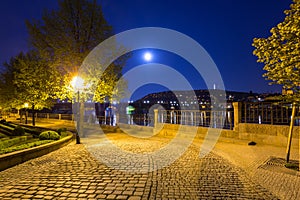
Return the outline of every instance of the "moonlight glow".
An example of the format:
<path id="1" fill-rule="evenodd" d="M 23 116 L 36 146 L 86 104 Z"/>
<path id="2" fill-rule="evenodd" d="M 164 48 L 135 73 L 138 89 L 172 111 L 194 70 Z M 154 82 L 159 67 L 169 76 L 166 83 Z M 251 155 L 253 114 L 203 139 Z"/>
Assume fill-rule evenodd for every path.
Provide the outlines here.
<path id="1" fill-rule="evenodd" d="M 144 54 L 144 59 L 147 61 L 151 61 L 152 58 L 152 54 L 148 52 Z"/>

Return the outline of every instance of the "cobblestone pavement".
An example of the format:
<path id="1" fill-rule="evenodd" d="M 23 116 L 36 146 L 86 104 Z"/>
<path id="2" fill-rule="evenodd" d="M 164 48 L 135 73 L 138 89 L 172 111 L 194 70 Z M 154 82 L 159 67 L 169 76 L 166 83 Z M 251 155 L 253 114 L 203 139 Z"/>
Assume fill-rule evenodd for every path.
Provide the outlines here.
<path id="1" fill-rule="evenodd" d="M 266 145 L 259 144 L 255 146 L 248 146 L 247 143 L 230 143 L 220 142 L 215 147 L 214 152 L 226 159 L 232 163 L 236 166 L 238 166 L 246 172 L 249 177 L 253 180 L 266 188 L 281 199 L 285 199 L 289 200 L 293 199 L 297 200 L 300 199 L 300 172 L 282 167 L 278 167 L 273 165 L 265 166 L 264 163 L 272 158 L 282 159 L 285 160 L 286 154 L 285 148 L 276 146 Z M 291 150 L 290 160 L 299 161 L 299 149 L 296 147 Z"/>
<path id="2" fill-rule="evenodd" d="M 242 170 L 216 154 L 211 153 L 201 159 L 199 157 L 200 142 L 194 142 L 180 158 L 170 165 L 161 169 L 146 173 L 131 173 L 114 169 L 103 164 L 94 158 L 86 149 L 84 145 L 77 145 L 73 142 L 67 146 L 41 157 L 0 172 L 0 199 L 102 199 L 279 199 L 268 191 L 268 190 L 252 181 Z M 168 143 L 168 139 L 153 137 L 150 139 L 139 139 L 126 136 L 123 134 L 107 134 L 112 141 L 127 151 L 140 152 L 148 152 L 161 147 Z M 105 151 L 105 145 L 98 145 L 98 152 Z M 138 159 L 130 162 L 139 163 Z M 149 161 L 148 165 L 154 164 Z"/>

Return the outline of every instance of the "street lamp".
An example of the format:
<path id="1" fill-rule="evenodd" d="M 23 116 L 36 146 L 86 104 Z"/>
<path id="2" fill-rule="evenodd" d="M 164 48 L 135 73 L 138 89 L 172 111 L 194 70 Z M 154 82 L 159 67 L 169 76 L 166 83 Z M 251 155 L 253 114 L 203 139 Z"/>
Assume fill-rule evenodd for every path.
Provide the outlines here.
<path id="1" fill-rule="evenodd" d="M 28 103 L 24 103 L 25 111 L 25 124 L 29 123 L 28 122 L 27 117 L 28 117 L 28 113 L 27 109 L 29 106 L 29 104 Z"/>
<path id="2" fill-rule="evenodd" d="M 72 78 L 71 84 L 75 92 L 76 91 L 77 93 L 78 110 L 78 112 L 79 114 L 77 120 L 77 125 L 76 140 L 76 144 L 80 144 L 80 140 L 79 133 L 81 130 L 81 126 L 82 124 L 80 123 L 82 116 L 81 110 L 80 95 L 80 90 L 84 89 L 84 81 L 80 76 L 76 76 Z"/>

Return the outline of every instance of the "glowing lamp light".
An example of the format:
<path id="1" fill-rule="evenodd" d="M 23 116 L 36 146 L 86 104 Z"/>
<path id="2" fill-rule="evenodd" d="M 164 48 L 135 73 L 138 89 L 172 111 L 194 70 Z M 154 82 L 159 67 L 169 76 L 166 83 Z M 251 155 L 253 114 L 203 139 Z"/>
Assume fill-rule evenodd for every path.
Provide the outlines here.
<path id="1" fill-rule="evenodd" d="M 144 55 L 144 59 L 147 61 L 151 61 L 152 59 L 152 54 L 148 52 L 147 51 Z"/>
<path id="2" fill-rule="evenodd" d="M 72 87 L 77 90 L 79 90 L 83 88 L 84 88 L 84 81 L 80 76 L 77 76 L 73 77 L 73 78 L 71 82 Z"/>

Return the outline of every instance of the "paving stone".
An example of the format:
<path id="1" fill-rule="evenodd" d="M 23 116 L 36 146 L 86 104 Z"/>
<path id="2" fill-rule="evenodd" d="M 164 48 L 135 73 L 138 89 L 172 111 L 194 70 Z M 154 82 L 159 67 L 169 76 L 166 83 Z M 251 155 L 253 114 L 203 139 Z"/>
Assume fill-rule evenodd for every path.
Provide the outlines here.
<path id="1" fill-rule="evenodd" d="M 37 199 L 43 199 L 44 197 L 44 195 L 34 195 L 34 197 L 32 198 Z"/>
<path id="2" fill-rule="evenodd" d="M 122 195 L 123 194 L 124 195 L 128 195 L 129 196 L 133 194 L 133 191 L 123 191 Z"/>
<path id="3" fill-rule="evenodd" d="M 134 192 L 134 194 L 132 195 L 137 196 L 142 196 L 143 194 L 143 192 Z"/>
<path id="4" fill-rule="evenodd" d="M 35 193 L 37 194 L 35 195 L 43 195 L 47 192 L 45 191 L 39 191 Z"/>
<path id="5" fill-rule="evenodd" d="M 22 195 L 21 198 L 24 199 L 30 199 L 34 196 L 32 195 Z"/>
<path id="6" fill-rule="evenodd" d="M 254 181 L 241 169 L 218 154 L 213 152 L 207 155 L 203 158 L 199 158 L 199 154 L 200 144 L 196 143 L 191 145 L 181 157 L 170 165 L 158 170 L 140 173 L 130 173 L 114 169 L 95 159 L 82 144 L 77 145 L 74 142 L 58 150 L 11 168 L 4 171 L 0 172 L 0 195 L 1 199 L 7 198 L 50 199 L 50 197 L 56 199 L 171 199 L 277 199 L 276 195 L 271 194 L 267 189 Z M 132 138 L 128 139 L 126 135 L 120 133 L 110 136 L 115 139 L 114 142 L 128 151 L 143 153 L 157 149 L 168 143 L 167 138 L 156 138 L 149 140 Z M 129 159 L 128 166 L 124 166 L 124 169 L 130 169 L 135 166 L 151 167 L 157 168 L 160 163 L 154 163 L 150 156 L 146 163 L 141 160 L 132 160 L 125 157 L 121 159 Z M 97 146 L 97 152 L 109 152 L 104 145 Z M 265 178 L 272 181 L 272 175 L 266 173 Z M 46 162 L 52 159 L 51 164 Z M 293 190 L 297 190 L 297 184 Z M 180 143 L 177 148 L 181 148 Z M 290 196 L 297 195 L 291 193 Z M 285 191 L 289 191 L 288 187 Z"/>
<path id="7" fill-rule="evenodd" d="M 76 193 L 71 193 L 71 194 L 67 196 L 70 198 L 74 198 L 78 196 L 80 194 Z"/>
<path id="8" fill-rule="evenodd" d="M 95 198 L 97 195 L 95 194 L 90 194 L 86 197 L 89 199 Z"/>
<path id="9" fill-rule="evenodd" d="M 26 194 L 31 195 L 35 194 L 37 192 L 35 191 L 30 190 L 26 192 Z"/>
<path id="10" fill-rule="evenodd" d="M 43 200 L 44 199 L 50 199 L 48 200 L 53 199 L 53 196 L 44 196 Z"/>
<path id="11" fill-rule="evenodd" d="M 22 194 L 18 193 L 20 194 L 14 194 L 10 197 L 15 198 L 19 198 L 24 195 Z"/>
<path id="12" fill-rule="evenodd" d="M 95 197 L 98 199 L 106 199 L 107 195 L 101 194 L 100 194 Z"/>
<path id="13" fill-rule="evenodd" d="M 128 198 L 128 196 L 124 195 L 117 195 L 116 199 L 123 200 L 129 199 Z"/>
<path id="14" fill-rule="evenodd" d="M 141 200 L 141 197 L 139 196 L 132 196 L 127 199 L 129 200 Z"/>
<path id="15" fill-rule="evenodd" d="M 116 199 L 116 195 L 112 194 L 111 194 L 107 196 L 106 199 Z"/>
<path id="16" fill-rule="evenodd" d="M 87 194 L 80 194 L 79 193 L 78 198 L 84 198 L 88 196 Z"/>

